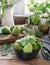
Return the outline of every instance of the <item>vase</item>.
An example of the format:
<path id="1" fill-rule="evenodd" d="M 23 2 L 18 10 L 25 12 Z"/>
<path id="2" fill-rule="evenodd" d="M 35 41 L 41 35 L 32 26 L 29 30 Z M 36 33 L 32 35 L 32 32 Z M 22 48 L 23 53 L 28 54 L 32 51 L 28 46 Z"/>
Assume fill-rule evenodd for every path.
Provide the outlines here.
<path id="1" fill-rule="evenodd" d="M 13 14 L 13 7 L 12 7 L 5 9 L 4 16 L 2 18 L 2 25 L 9 26 L 13 26 L 14 25 Z"/>

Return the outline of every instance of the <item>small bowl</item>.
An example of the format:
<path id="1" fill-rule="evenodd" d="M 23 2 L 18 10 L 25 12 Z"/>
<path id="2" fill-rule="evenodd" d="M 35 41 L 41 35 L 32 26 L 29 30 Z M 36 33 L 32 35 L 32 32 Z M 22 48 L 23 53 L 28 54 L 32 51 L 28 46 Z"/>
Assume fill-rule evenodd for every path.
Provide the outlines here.
<path id="1" fill-rule="evenodd" d="M 35 51 L 31 53 L 25 53 L 19 50 L 15 49 L 15 54 L 16 52 L 17 57 L 23 60 L 31 60 L 35 58 L 36 58 L 37 55 L 39 51 L 40 50 L 36 51 Z"/>

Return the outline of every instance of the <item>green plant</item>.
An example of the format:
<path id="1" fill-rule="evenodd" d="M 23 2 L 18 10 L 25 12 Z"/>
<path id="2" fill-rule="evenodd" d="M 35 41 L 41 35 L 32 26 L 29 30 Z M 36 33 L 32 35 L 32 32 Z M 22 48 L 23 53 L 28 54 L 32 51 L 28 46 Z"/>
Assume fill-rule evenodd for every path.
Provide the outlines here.
<path id="1" fill-rule="evenodd" d="M 14 44 L 7 43 L 3 43 L 3 45 L 1 47 L 1 53 L 3 56 L 7 56 L 10 52 L 13 54 L 15 54 L 14 47 L 13 48 Z"/>
<path id="2" fill-rule="evenodd" d="M 50 3 L 49 3 L 46 1 L 42 3 L 35 2 L 35 0 L 29 0 L 29 2 L 27 4 L 28 8 L 31 12 L 35 12 L 35 11 L 44 13 L 47 12 L 48 12 L 48 7 L 50 10 Z M 32 8 L 30 7 L 31 5 L 32 7 Z M 32 10 L 30 10 L 31 8 Z M 34 6 L 32 6 L 32 5 L 33 5 Z M 34 9 L 35 10 L 33 10 L 33 9 Z"/>
<path id="3" fill-rule="evenodd" d="M 2 16 L 4 16 L 4 12 L 6 8 L 12 7 L 17 1 L 18 0 L 0 0 L 0 4 L 1 2 L 0 6 L 2 11 Z"/>
<path id="4" fill-rule="evenodd" d="M 27 5 L 30 12 L 33 12 L 33 15 L 29 16 L 29 20 L 31 21 L 29 23 L 31 22 L 32 24 L 37 25 L 39 24 L 39 22 L 45 22 L 50 27 L 49 23 L 50 23 L 50 19 L 49 18 L 50 18 L 49 14 L 50 15 L 50 11 L 49 10 L 50 10 L 50 3 L 47 2 L 46 0 L 45 2 L 42 3 L 35 2 L 35 0 L 29 0 L 29 2 L 27 3 Z M 47 13 L 47 16 L 44 14 Z M 28 23 L 28 19 L 27 19 L 27 23 Z M 43 16 L 41 16 L 42 14 Z M 43 19 L 43 20 L 42 19 Z M 41 20 L 42 20 L 42 21 Z M 46 21 L 45 21 L 46 20 Z"/>

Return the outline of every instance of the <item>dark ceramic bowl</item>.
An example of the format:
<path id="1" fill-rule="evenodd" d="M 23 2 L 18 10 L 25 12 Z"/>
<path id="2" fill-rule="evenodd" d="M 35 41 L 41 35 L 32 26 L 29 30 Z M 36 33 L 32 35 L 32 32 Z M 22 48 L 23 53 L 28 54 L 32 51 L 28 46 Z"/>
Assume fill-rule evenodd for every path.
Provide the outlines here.
<path id="1" fill-rule="evenodd" d="M 35 58 L 36 58 L 37 55 L 39 51 L 40 50 L 36 51 L 35 51 L 31 53 L 25 53 L 19 50 L 16 50 L 15 48 L 15 52 L 17 56 L 17 57 L 23 60 L 31 60 Z"/>

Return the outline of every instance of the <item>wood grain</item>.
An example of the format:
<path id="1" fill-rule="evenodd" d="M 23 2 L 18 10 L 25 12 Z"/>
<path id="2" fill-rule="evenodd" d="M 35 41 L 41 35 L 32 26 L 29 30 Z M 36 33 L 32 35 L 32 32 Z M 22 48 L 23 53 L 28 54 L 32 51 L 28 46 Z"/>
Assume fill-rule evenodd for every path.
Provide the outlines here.
<path id="1" fill-rule="evenodd" d="M 1 53 L 0 56 L 0 65 L 50 65 L 50 61 L 44 60 L 40 52 L 39 53 L 36 58 L 30 61 L 24 61 L 20 60 L 17 56 L 16 58 L 16 55 L 12 55 L 10 54 L 7 56 L 1 56 Z"/>
<path id="2" fill-rule="evenodd" d="M 0 37 L 0 43 L 4 43 L 7 42 L 11 43 L 16 41 L 16 40 L 21 38 L 25 36 L 24 34 L 20 33 L 19 36 L 14 36 L 13 34 L 9 34 L 7 37 L 3 38 Z"/>

